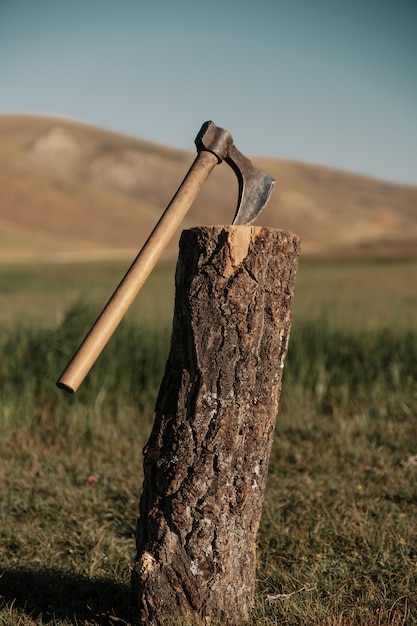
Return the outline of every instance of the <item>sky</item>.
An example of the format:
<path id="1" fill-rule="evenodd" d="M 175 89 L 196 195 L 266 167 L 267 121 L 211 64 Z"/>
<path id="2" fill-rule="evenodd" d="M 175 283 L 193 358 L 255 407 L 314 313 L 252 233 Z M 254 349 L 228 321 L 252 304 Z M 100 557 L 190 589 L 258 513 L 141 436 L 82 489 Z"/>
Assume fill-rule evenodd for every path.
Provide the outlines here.
<path id="1" fill-rule="evenodd" d="M 194 150 L 194 139 L 203 122 L 210 120 L 230 131 L 239 150 L 252 157 L 262 155 L 332 166 L 390 181 L 417 185 L 417 0 L 213 0 L 206 2 L 191 0 L 0 0 L 0 114 L 19 113 L 50 115 L 68 118 L 170 146 Z"/>

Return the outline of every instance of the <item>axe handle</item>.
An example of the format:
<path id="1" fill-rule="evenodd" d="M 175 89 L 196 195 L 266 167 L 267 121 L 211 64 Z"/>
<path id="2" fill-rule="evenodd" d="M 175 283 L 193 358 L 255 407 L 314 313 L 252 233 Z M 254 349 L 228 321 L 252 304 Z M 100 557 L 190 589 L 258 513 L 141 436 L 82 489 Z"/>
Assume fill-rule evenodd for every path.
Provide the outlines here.
<path id="1" fill-rule="evenodd" d="M 202 151 L 197 156 L 178 190 L 139 253 L 81 345 L 69 363 L 57 382 L 58 387 L 72 393 L 76 391 L 93 365 L 130 306 L 157 262 L 167 244 L 171 239 L 210 173 L 220 160 L 212 153 L 208 151 Z"/>

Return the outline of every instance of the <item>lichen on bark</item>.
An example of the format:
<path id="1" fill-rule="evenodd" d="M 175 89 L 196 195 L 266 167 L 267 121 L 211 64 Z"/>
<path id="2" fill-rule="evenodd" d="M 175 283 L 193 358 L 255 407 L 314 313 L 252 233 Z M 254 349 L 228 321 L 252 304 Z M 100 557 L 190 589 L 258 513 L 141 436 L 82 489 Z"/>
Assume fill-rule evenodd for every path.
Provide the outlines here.
<path id="1" fill-rule="evenodd" d="M 211 619 L 238 625 L 247 620 L 253 607 L 256 565 L 256 538 L 259 525 L 291 322 L 291 306 L 299 248 L 298 236 L 288 232 L 260 227 L 198 227 L 182 233 L 176 275 L 176 298 L 170 352 L 157 400 L 154 427 L 144 451 L 144 480 L 137 534 L 137 558 L 132 574 L 131 616 L 134 624 L 163 624 L 179 617 L 193 623 Z"/>

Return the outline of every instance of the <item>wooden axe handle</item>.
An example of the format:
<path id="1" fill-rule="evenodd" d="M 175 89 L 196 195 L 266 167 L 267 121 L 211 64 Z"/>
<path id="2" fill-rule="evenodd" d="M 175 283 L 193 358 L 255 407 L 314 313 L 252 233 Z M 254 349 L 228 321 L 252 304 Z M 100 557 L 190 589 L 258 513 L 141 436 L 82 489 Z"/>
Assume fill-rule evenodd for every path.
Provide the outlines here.
<path id="1" fill-rule="evenodd" d="M 130 306 L 157 262 L 167 244 L 174 234 L 212 170 L 220 162 L 216 155 L 208 151 L 202 151 L 197 156 L 175 195 L 141 250 L 72 359 L 57 382 L 57 386 L 72 393 L 76 391 L 93 365 Z"/>

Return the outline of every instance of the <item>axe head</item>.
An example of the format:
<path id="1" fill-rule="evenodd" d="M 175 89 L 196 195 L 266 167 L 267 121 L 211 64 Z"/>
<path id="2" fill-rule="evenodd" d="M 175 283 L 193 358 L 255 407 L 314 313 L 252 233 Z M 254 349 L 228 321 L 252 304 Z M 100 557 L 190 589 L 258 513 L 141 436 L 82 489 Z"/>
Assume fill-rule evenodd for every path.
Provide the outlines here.
<path id="1" fill-rule="evenodd" d="M 215 154 L 220 162 L 224 160 L 231 166 L 237 177 L 239 190 L 237 207 L 232 225 L 249 225 L 253 223 L 267 204 L 276 181 L 257 167 L 235 147 L 231 133 L 215 125 L 211 120 L 204 123 L 195 141 L 198 152 L 207 150 Z"/>

